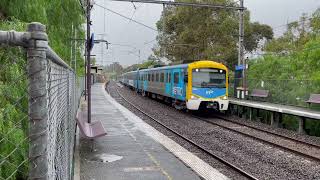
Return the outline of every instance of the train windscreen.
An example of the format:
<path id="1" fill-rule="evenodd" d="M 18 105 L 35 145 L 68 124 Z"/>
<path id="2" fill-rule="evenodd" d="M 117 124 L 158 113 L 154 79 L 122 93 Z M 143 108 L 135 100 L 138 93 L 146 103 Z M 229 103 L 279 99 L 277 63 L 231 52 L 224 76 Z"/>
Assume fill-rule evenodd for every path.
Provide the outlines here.
<path id="1" fill-rule="evenodd" d="M 196 88 L 226 88 L 226 70 L 207 68 L 200 68 L 198 69 L 193 69 L 192 80 L 192 86 Z"/>

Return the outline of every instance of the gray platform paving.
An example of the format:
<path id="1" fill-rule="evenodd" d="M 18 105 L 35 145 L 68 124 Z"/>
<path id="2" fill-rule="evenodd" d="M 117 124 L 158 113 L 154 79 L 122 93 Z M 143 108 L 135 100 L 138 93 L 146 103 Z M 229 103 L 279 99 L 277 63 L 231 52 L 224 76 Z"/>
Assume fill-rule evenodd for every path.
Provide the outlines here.
<path id="1" fill-rule="evenodd" d="M 230 103 L 232 104 L 249 107 L 261 109 L 271 111 L 287 114 L 292 115 L 303 117 L 320 120 L 320 112 L 318 111 L 305 108 L 298 107 L 285 105 L 269 103 L 267 102 L 260 102 L 247 100 L 243 100 L 232 98 L 230 98 Z"/>
<path id="2" fill-rule="evenodd" d="M 80 153 L 80 180 L 150 180 L 165 180 L 169 179 L 194 180 L 200 180 L 198 174 L 188 167 L 179 159 L 175 156 L 162 145 L 138 129 L 133 122 L 130 121 L 120 113 L 118 109 L 111 104 L 106 98 L 100 84 L 92 85 L 92 121 L 101 120 L 108 134 L 109 135 L 94 140 L 94 150 L 91 149 L 92 142 L 90 140 L 80 139 L 80 145 L 79 149 Z"/>

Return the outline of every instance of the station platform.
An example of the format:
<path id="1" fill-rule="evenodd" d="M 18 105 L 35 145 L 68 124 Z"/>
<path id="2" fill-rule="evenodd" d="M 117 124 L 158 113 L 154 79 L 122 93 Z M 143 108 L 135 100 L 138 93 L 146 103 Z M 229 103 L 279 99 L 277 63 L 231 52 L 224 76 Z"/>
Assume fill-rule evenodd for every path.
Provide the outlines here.
<path id="1" fill-rule="evenodd" d="M 237 105 L 254 108 L 270 111 L 275 112 L 292 115 L 308 118 L 320 120 L 320 112 L 318 111 L 305 108 L 292 106 L 286 105 L 277 104 L 266 102 L 255 101 L 238 99 L 233 98 L 229 98 L 231 104 Z"/>
<path id="2" fill-rule="evenodd" d="M 76 148 L 75 179 L 88 180 L 172 180 L 176 179 L 181 180 L 189 180 L 212 179 L 223 180 L 228 178 L 202 160 L 155 129 L 118 103 L 105 92 L 104 88 L 104 84 L 94 84 L 92 87 L 92 122 L 99 120 L 101 121 L 108 134 L 93 141 L 82 138 L 81 137 Z M 92 142 L 94 145 L 92 149 Z"/>

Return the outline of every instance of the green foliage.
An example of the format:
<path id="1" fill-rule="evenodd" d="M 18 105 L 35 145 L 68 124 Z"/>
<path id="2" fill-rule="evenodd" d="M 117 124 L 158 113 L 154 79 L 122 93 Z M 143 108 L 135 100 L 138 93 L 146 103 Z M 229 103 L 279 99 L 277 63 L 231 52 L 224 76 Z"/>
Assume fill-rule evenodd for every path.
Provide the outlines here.
<path id="1" fill-rule="evenodd" d="M 307 23 L 306 15 L 302 16 L 299 22 L 289 23 L 287 32 L 282 36 L 269 42 L 266 47 L 267 55 L 253 60 L 249 61 L 248 80 L 249 89 L 268 89 L 271 94 L 269 101 L 276 103 L 306 107 L 308 106 L 305 102 L 311 94 L 320 94 L 320 65 L 319 61 L 320 57 L 320 33 L 319 35 L 320 10 L 317 10 L 311 19 L 311 23 Z M 320 122 L 308 121 L 307 128 L 311 135 L 320 135 Z M 298 125 L 297 120 L 291 116 L 285 116 L 283 122 L 284 126 L 290 129 L 296 129 Z M 312 108 L 315 109 L 320 110 L 319 106 L 313 104 Z"/>
<path id="2" fill-rule="evenodd" d="M 158 62 L 151 60 L 149 60 L 143 63 L 138 65 L 138 66 L 140 69 L 143 68 L 147 68 L 151 66 L 157 65 L 158 63 Z"/>
<path id="3" fill-rule="evenodd" d="M 167 57 L 170 61 L 174 61 L 204 59 L 211 59 L 226 64 L 231 67 L 236 64 L 237 58 L 238 30 L 239 18 L 238 11 L 226 10 L 219 10 L 207 8 L 177 7 L 167 7 L 163 13 L 161 19 L 157 22 L 157 27 L 160 33 L 157 38 L 160 48 L 155 50 L 155 55 Z M 258 23 L 250 23 L 250 16 L 249 12 L 245 12 L 245 27 L 246 31 L 245 36 L 245 49 L 250 52 L 256 49 L 261 39 L 272 39 L 273 35 L 272 29 L 267 25 L 262 25 Z M 234 0 L 201 0 L 196 3 L 224 4 L 234 4 Z M 195 2 L 194 0 L 183 1 L 186 2 Z"/>
<path id="4" fill-rule="evenodd" d="M 15 47 L 2 46 L 0 50 L 0 179 L 27 179 L 28 165 L 28 122 L 28 114 L 27 76 L 26 57 L 26 53 L 24 49 Z M 58 0 L 0 0 L 0 30 L 7 30 L 26 31 L 27 22 L 40 22 L 46 25 L 49 38 L 49 43 L 56 53 L 70 65 L 71 37 L 73 39 L 72 24 L 77 34 L 77 38 L 84 38 L 84 32 L 81 25 L 84 21 L 83 12 L 78 0 L 66 0 L 62 1 Z M 83 69 L 83 62 L 81 52 L 83 44 L 77 43 L 77 69 Z M 78 74 L 82 73 L 80 70 Z"/>
<path id="5" fill-rule="evenodd" d="M 26 160 L 27 156 L 28 145 L 26 142 L 27 132 L 28 128 L 27 107 L 28 100 L 26 95 L 27 89 L 25 53 L 23 49 L 6 47 L 0 48 L 0 128 L 0 159 L 7 156 L 7 160 L 0 164 L 0 177 L 6 178 L 11 176 L 11 179 L 26 179 L 26 176 L 28 168 Z M 6 20 L 0 22 L 0 30 L 10 30 L 14 29 L 22 32 L 26 28 L 26 24 L 14 18 L 10 21 Z"/>
<path id="6" fill-rule="evenodd" d="M 45 24 L 47 28 L 47 32 L 49 37 L 49 44 L 55 51 L 66 63 L 70 64 L 71 39 L 74 38 L 74 32 L 72 32 L 72 26 L 73 26 L 78 38 L 84 38 L 84 33 L 82 24 L 84 23 L 84 17 L 83 10 L 78 0 L 49 0 L 0 0 L 0 15 L 2 14 L 8 20 L 19 19 L 19 21 L 27 23 L 32 22 L 39 22 Z M 82 58 L 81 53 L 83 46 L 83 42 L 78 42 L 77 45 L 77 53 L 76 53 L 78 61 L 77 64 L 78 65 L 77 69 L 83 69 L 83 56 Z M 20 30 L 25 31 L 25 28 Z"/>

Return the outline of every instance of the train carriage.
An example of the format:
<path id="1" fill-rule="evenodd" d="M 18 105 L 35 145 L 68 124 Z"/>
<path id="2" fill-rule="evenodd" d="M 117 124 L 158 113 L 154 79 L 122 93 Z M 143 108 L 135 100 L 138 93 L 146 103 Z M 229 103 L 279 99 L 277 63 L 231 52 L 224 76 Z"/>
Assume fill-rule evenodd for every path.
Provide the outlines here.
<path id="1" fill-rule="evenodd" d="M 172 103 L 176 108 L 181 109 L 185 108 L 191 110 L 198 110 L 203 108 L 214 109 L 224 111 L 228 109 L 228 70 L 223 64 L 211 61 L 197 61 L 192 63 L 154 68 L 139 70 L 126 73 L 120 76 L 120 80 L 122 83 L 136 90 L 146 96 L 151 96 Z"/>

